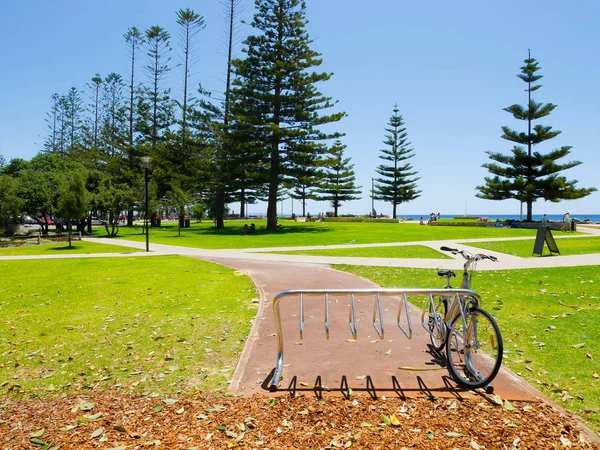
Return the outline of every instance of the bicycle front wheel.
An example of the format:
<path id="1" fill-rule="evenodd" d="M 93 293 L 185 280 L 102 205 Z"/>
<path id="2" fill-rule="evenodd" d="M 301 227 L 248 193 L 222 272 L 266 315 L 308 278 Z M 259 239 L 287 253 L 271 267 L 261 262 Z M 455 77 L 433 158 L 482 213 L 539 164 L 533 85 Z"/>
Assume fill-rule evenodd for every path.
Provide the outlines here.
<path id="1" fill-rule="evenodd" d="M 447 347 L 448 370 L 457 383 L 467 388 L 474 389 L 487 386 L 497 374 L 501 365 L 503 354 L 503 343 L 501 333 L 497 324 L 491 315 L 486 311 L 476 307 L 467 311 L 463 320 L 463 316 L 459 315 L 454 319 L 448 332 Z"/>

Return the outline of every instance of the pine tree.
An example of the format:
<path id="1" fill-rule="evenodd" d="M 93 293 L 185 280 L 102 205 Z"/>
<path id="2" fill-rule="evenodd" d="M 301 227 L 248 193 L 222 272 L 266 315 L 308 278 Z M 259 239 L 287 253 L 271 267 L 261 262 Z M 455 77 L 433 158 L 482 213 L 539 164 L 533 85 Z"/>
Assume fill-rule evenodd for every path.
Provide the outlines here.
<path id="1" fill-rule="evenodd" d="M 44 148 L 43 152 L 50 153 L 58 152 L 59 131 L 60 121 L 60 96 L 55 92 L 51 97 L 51 103 L 50 112 L 47 113 L 46 121 L 48 130 L 48 135 L 43 143 Z"/>
<path id="2" fill-rule="evenodd" d="M 170 157 L 171 165 L 171 178 L 174 182 L 170 187 L 168 195 L 173 205 L 179 200 L 178 204 L 179 228 L 184 227 L 185 211 L 185 206 L 188 201 L 188 196 L 192 193 L 193 179 L 196 174 L 192 160 L 194 156 L 191 152 L 194 147 L 191 143 L 188 127 L 188 117 L 194 104 L 194 98 L 189 87 L 191 80 L 191 70 L 196 59 L 194 52 L 194 45 L 196 36 L 205 26 L 204 18 L 187 7 L 177 11 L 177 23 L 180 27 L 179 35 L 183 75 L 183 98 L 178 104 L 181 109 L 181 114 L 179 134 L 179 139 L 172 139 L 170 143 L 171 147 Z"/>
<path id="3" fill-rule="evenodd" d="M 338 217 L 338 210 L 343 202 L 355 200 L 359 200 L 362 186 L 355 186 L 356 179 L 354 169 L 354 165 L 350 164 L 351 158 L 344 158 L 344 151 L 346 147 L 337 139 L 329 151 L 330 157 L 326 163 L 325 182 L 321 184 L 319 191 L 320 196 L 318 200 L 326 200 L 331 202 L 331 205 L 334 209 L 334 217 Z"/>
<path id="4" fill-rule="evenodd" d="M 135 146 L 136 118 L 136 107 L 139 101 L 138 96 L 143 90 L 136 85 L 136 70 L 137 52 L 139 48 L 144 42 L 144 37 L 140 31 L 134 26 L 127 30 L 123 37 L 127 45 L 130 56 L 131 64 L 131 69 L 129 74 L 128 85 L 129 101 L 127 106 L 128 120 L 128 137 L 127 160 L 126 162 L 128 171 L 129 181 L 131 185 L 135 184 L 139 175 L 139 162 L 138 157 L 140 153 Z M 127 219 L 127 226 L 133 226 L 133 217 L 134 211 L 131 205 L 128 210 Z"/>
<path id="5" fill-rule="evenodd" d="M 232 57 L 237 26 L 239 19 L 240 0 L 221 0 L 227 33 L 225 47 L 227 54 L 225 85 L 223 98 L 218 99 L 200 87 L 200 93 L 204 98 L 199 102 L 203 111 L 205 124 L 210 131 L 212 146 L 209 157 L 210 161 L 210 171 L 205 172 L 205 179 L 209 181 L 208 185 L 211 208 L 210 209 L 215 219 L 215 224 L 218 229 L 224 228 L 224 220 L 228 202 L 240 201 L 240 216 L 245 217 L 246 202 L 256 202 L 253 192 L 255 185 L 253 178 L 257 173 L 255 163 L 256 159 L 246 138 L 252 132 L 236 120 L 232 111 L 233 105 L 237 100 L 235 95 L 232 91 L 232 82 L 233 64 Z"/>
<path id="6" fill-rule="evenodd" d="M 258 34 L 250 36 L 244 41 L 246 58 L 234 61 L 237 78 L 234 82 L 236 93 L 242 100 L 243 109 L 239 113 L 243 121 L 255 130 L 257 142 L 265 143 L 261 149 L 268 171 L 267 230 L 277 230 L 277 204 L 278 192 L 288 161 L 292 165 L 297 142 L 313 142 L 340 137 L 338 133 L 326 134 L 318 130 L 317 126 L 341 120 L 345 114 L 340 112 L 329 115 L 319 115 L 320 111 L 333 106 L 331 99 L 322 95 L 316 88 L 316 83 L 327 81 L 332 75 L 328 73 L 318 73 L 313 70 L 323 62 L 319 54 L 310 48 L 311 41 L 306 31 L 306 3 L 299 0 L 255 0 L 256 12 L 252 25 Z M 314 145 L 315 152 L 322 150 L 323 146 Z"/>
<path id="7" fill-rule="evenodd" d="M 136 85 L 136 59 L 137 51 L 144 42 L 144 38 L 141 32 L 135 26 L 128 29 L 124 36 L 125 40 L 130 52 L 131 68 L 129 79 L 129 101 L 128 110 L 129 132 L 129 156 L 133 155 L 134 147 L 134 140 L 135 124 L 134 120 L 137 101 L 136 94 L 139 90 Z"/>
<path id="8" fill-rule="evenodd" d="M 382 149 L 379 158 L 391 162 L 390 166 L 383 164 L 378 166 L 376 172 L 383 178 L 376 178 L 374 198 L 392 203 L 393 207 L 392 218 L 397 216 L 397 205 L 418 198 L 421 191 L 417 190 L 416 182 L 420 178 L 412 178 L 418 173 L 407 160 L 414 156 L 413 149 L 409 148 L 410 144 L 407 140 L 408 134 L 404 125 L 403 117 L 399 113 L 398 105 L 394 105 L 393 114 L 389 119 L 386 138 L 384 144 L 390 147 L 389 149 Z"/>
<path id="9" fill-rule="evenodd" d="M 72 86 L 65 97 L 66 107 L 66 119 L 68 138 L 68 151 L 71 155 L 80 148 L 82 134 L 83 114 L 83 104 L 80 93 L 75 87 Z"/>
<path id="10" fill-rule="evenodd" d="M 483 164 L 495 177 L 485 177 L 486 185 L 476 187 L 480 190 L 476 197 L 491 200 L 516 199 L 527 205 L 527 221 L 532 221 L 532 205 L 538 199 L 555 202 L 582 198 L 597 190 L 594 188 L 576 188 L 577 180 L 570 181 L 558 174 L 563 171 L 581 165 L 581 161 L 572 161 L 558 165 L 558 160 L 570 154 L 571 146 L 563 146 L 546 154 L 533 151 L 535 145 L 558 136 L 562 131 L 553 131 L 551 127 L 538 124 L 532 127 L 532 121 L 548 116 L 557 106 L 550 103 L 544 104 L 535 102 L 530 94 L 543 86 L 534 84 L 543 77 L 536 73 L 541 69 L 530 53 L 521 68 L 521 73 L 517 76 L 527 84 L 528 102 L 527 106 L 515 104 L 504 109 L 516 119 L 526 121 L 527 125 L 527 133 L 515 131 L 506 126 L 502 127 L 502 138 L 522 145 L 515 145 L 512 150 L 512 156 L 493 152 L 486 152 L 495 163 Z"/>
<path id="11" fill-rule="evenodd" d="M 177 11 L 177 23 L 180 27 L 180 44 L 182 53 L 183 83 L 183 96 L 181 104 L 181 137 L 184 147 L 186 142 L 187 136 L 186 132 L 188 108 L 193 100 L 190 95 L 188 87 L 190 79 L 190 72 L 194 61 L 193 48 L 194 38 L 205 26 L 204 18 L 187 7 L 185 10 L 181 9 Z"/>
<path id="12" fill-rule="evenodd" d="M 150 87 L 148 91 L 149 111 L 149 122 L 148 136 L 152 149 L 155 150 L 156 145 L 163 136 L 163 134 L 167 127 L 171 125 L 172 106 L 169 97 L 170 89 L 163 89 L 164 78 L 170 69 L 168 64 L 170 60 L 169 54 L 171 50 L 170 43 L 170 36 L 168 32 L 159 26 L 151 26 L 145 33 L 145 44 L 147 48 L 148 65 L 146 67 L 150 83 Z"/>
<path id="13" fill-rule="evenodd" d="M 306 204 L 308 200 L 318 200 L 317 192 L 325 175 L 323 169 L 324 162 L 322 158 L 320 149 L 316 151 L 310 143 L 302 142 L 295 145 L 293 163 L 287 164 L 286 171 L 286 177 L 284 184 L 288 189 L 289 196 L 294 199 L 300 200 L 302 207 L 302 217 L 306 217 Z"/>
<path id="14" fill-rule="evenodd" d="M 87 86 L 90 91 L 90 95 L 92 102 L 89 106 L 90 111 L 93 117 L 92 120 L 92 126 L 90 127 L 92 132 L 92 143 L 95 148 L 99 147 L 98 146 L 98 137 L 100 125 L 100 96 L 101 88 L 103 80 L 101 76 L 97 72 L 94 77 L 91 78 L 90 82 Z"/>

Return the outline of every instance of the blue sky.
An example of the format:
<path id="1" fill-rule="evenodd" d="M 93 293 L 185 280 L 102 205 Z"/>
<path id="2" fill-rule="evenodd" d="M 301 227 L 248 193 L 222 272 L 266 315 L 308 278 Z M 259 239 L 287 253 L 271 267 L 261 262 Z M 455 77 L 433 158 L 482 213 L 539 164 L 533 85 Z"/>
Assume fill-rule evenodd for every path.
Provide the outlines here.
<path id="1" fill-rule="evenodd" d="M 421 2 L 338 0 L 307 0 L 308 31 L 324 61 L 321 70 L 335 73 L 331 79 L 320 86 L 321 91 L 339 102 L 336 107 L 349 115 L 333 128 L 345 133 L 346 155 L 351 157 L 364 198 L 344 204 L 339 213 L 367 213 L 371 206 L 369 191 L 388 122 L 395 102 L 403 115 L 415 155 L 412 162 L 420 177 L 421 198 L 399 206 L 398 214 L 424 214 L 438 210 L 443 214 L 519 214 L 519 204 L 515 201 L 494 202 L 477 199 L 474 194 L 488 172 L 480 166 L 489 161 L 485 151 L 509 152 L 512 144 L 500 138 L 502 125 L 525 131 L 524 125 L 502 110 L 509 105 L 526 103 L 525 84 L 516 77 L 529 48 L 540 63 L 543 87 L 533 99 L 559 105 L 552 114 L 538 122 L 564 132 L 553 140 L 538 147 L 544 153 L 563 145 L 573 146 L 570 158 L 584 163 L 563 173 L 570 179 L 578 179 L 580 187 L 600 187 L 597 176 L 600 165 L 600 33 L 597 20 L 600 15 L 600 4 L 592 0 L 572 2 L 547 1 L 461 2 L 433 1 Z M 94 74 L 127 73 L 128 57 L 122 34 L 133 24 L 142 30 L 157 24 L 172 32 L 172 65 L 178 63 L 176 9 L 189 7 L 204 16 L 207 26 L 196 39 L 198 61 L 194 68 L 194 82 L 216 92 L 222 91 L 225 66 L 223 8 L 219 0 L 192 2 L 149 0 L 105 0 L 100 3 L 77 0 L 30 1 L 26 2 L 0 2 L 0 49 L 3 59 L 0 74 L 0 152 L 7 159 L 18 157 L 29 159 L 40 150 L 46 130 L 44 119 L 53 93 L 65 94 L 72 85 L 81 90 Z M 533 214 L 551 213 L 600 214 L 600 193 L 596 192 L 584 199 L 556 204 L 537 202 Z M 242 0 L 245 10 L 241 16 L 250 22 L 255 2 Z M 325 202 L 308 204 L 312 214 L 331 209 Z M 175 96 L 181 93 L 175 68 L 169 79 Z M 376 211 L 391 214 L 391 205 L 375 201 Z M 240 38 L 252 32 L 250 25 L 239 25 Z M 264 212 L 265 206 L 250 205 L 250 213 Z M 283 203 L 284 213 L 290 213 L 292 202 L 288 200 Z M 301 210 L 298 202 L 294 202 L 294 212 Z"/>

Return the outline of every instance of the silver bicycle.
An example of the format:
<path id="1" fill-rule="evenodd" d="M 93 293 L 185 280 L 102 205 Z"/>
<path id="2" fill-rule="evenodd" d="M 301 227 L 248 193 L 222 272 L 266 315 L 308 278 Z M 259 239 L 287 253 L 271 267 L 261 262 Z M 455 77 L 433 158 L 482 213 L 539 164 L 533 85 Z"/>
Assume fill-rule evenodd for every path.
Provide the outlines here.
<path id="1" fill-rule="evenodd" d="M 500 369 L 503 356 L 503 343 L 500 329 L 491 314 L 481 308 L 479 295 L 464 292 L 434 297 L 430 296 L 430 300 L 425 305 L 422 316 L 422 324 L 429 333 L 433 348 L 440 352 L 446 347 L 448 370 L 457 383 L 467 388 L 474 389 L 488 386 Z M 478 261 L 485 260 L 498 261 L 494 256 L 482 254 L 472 254 L 463 250 L 454 249 L 443 246 L 440 250 L 462 255 L 465 259 L 462 281 L 460 288 L 469 292 L 472 276 Z M 438 275 L 446 278 L 447 283 L 446 288 L 451 289 L 451 278 L 457 276 L 453 270 L 439 270 Z"/>

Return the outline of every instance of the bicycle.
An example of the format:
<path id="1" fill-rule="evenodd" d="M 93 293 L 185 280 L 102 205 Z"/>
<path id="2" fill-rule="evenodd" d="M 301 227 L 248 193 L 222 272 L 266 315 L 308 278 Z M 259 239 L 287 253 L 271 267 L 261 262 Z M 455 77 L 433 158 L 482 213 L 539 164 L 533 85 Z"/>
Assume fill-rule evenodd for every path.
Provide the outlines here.
<path id="1" fill-rule="evenodd" d="M 488 259 L 494 262 L 498 260 L 494 256 L 482 254 L 472 254 L 466 251 L 442 246 L 440 250 L 450 252 L 455 255 L 459 254 L 465 258 L 460 289 L 467 292 L 437 297 L 437 305 L 432 295 L 423 308 L 422 325 L 429 332 L 432 347 L 440 353 L 445 346 L 449 372 L 456 382 L 466 388 L 475 389 L 488 386 L 497 374 L 500 368 L 503 356 L 503 343 L 500 329 L 491 314 L 481 308 L 478 295 L 470 290 L 472 276 L 478 261 Z M 453 270 L 439 270 L 438 275 L 447 279 L 446 289 L 452 289 L 451 278 L 457 276 Z"/>

